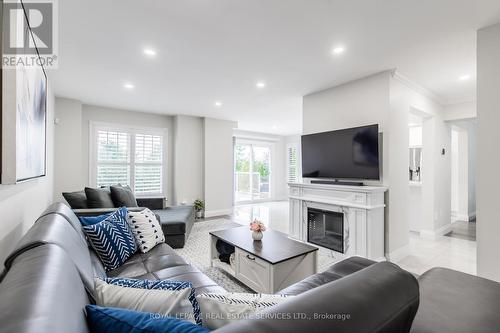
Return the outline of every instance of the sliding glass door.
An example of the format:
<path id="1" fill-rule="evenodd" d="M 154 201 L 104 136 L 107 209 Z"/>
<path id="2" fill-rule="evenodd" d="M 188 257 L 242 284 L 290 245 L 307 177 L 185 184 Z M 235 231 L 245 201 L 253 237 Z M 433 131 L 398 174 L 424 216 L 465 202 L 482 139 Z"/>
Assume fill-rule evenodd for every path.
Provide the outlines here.
<path id="1" fill-rule="evenodd" d="M 260 144 L 235 142 L 234 153 L 235 158 L 234 169 L 235 199 L 235 203 L 244 203 L 268 200 L 271 198 L 271 146 Z"/>

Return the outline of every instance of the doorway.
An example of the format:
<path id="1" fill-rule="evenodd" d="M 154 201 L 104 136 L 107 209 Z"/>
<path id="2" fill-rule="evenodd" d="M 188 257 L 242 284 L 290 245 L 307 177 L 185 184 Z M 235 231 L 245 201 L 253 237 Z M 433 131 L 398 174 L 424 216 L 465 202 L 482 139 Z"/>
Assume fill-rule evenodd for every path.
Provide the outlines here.
<path id="1" fill-rule="evenodd" d="M 271 199 L 271 162 L 272 146 L 262 143 L 240 142 L 236 141 L 234 145 L 234 199 L 236 204 L 259 202 L 266 201 Z"/>

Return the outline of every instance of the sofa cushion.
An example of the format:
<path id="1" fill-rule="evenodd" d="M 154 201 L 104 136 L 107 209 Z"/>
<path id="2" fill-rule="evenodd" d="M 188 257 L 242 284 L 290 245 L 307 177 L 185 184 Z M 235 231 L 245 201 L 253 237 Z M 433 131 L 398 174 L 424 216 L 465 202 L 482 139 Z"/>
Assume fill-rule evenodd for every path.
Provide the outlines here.
<path id="1" fill-rule="evenodd" d="M 113 214 L 103 221 L 95 224 L 82 227 L 87 236 L 89 241 L 101 260 L 107 271 L 112 270 L 122 265 L 131 256 L 137 251 L 137 246 L 133 235 L 126 220 L 126 208 L 117 210 L 118 214 Z"/>
<path id="2" fill-rule="evenodd" d="M 164 317 L 149 313 L 116 308 L 109 308 L 92 305 L 86 305 L 86 311 L 89 324 L 93 333 L 106 333 L 110 332 L 119 333 L 153 333 L 209 333 L 206 329 L 200 326 L 184 320 L 168 317 Z"/>
<path id="3" fill-rule="evenodd" d="M 433 268 L 419 277 L 420 293 L 420 306 L 414 321 L 411 332 L 416 333 L 440 333 L 444 332 L 465 333 L 498 332 L 500 325 L 500 283 L 445 268 Z"/>
<path id="4" fill-rule="evenodd" d="M 120 185 L 110 186 L 111 197 L 115 207 L 123 207 L 121 206 L 130 207 L 137 207 L 138 205 L 134 193 L 128 185 L 124 186 Z"/>
<path id="5" fill-rule="evenodd" d="M 44 244 L 24 252 L 15 258 L 9 271 L 0 285 L 0 331 L 5 332 L 34 333 L 44 332 L 59 333 L 89 333 L 83 312 L 85 306 L 89 301 L 83 284 L 78 272 L 71 259 L 63 248 L 54 244 Z"/>
<path id="6" fill-rule="evenodd" d="M 21 239 L 8 257 L 5 262 L 5 267 L 9 269 L 17 257 L 23 253 L 31 250 L 43 244 L 53 244 L 58 246 L 65 250 L 68 256 L 76 267 L 87 290 L 91 295 L 94 288 L 93 272 L 87 242 L 81 238 L 64 217 L 55 213 L 51 213 L 43 216 L 33 225 Z"/>
<path id="7" fill-rule="evenodd" d="M 72 209 L 83 209 L 88 208 L 87 199 L 86 195 L 84 191 L 77 191 L 75 192 L 63 192 L 62 194 L 64 198 L 68 203 Z"/>
<path id="8" fill-rule="evenodd" d="M 377 262 L 360 257 L 350 257 L 349 259 L 339 262 L 320 273 L 311 276 L 280 291 L 279 294 L 286 295 L 297 295 L 325 284 L 334 281 L 370 266 Z"/>
<path id="9" fill-rule="evenodd" d="M 191 222 L 192 218 L 194 221 L 194 210 L 193 206 L 175 206 L 173 207 L 168 207 L 164 209 L 160 210 L 153 210 L 160 218 L 160 222 L 162 226 L 163 231 L 166 236 L 180 234 L 184 234 L 188 228 L 187 224 Z"/>
<path id="10" fill-rule="evenodd" d="M 137 253 L 128 260 L 122 266 L 107 273 L 108 277 L 123 277 L 141 279 L 186 281 L 191 282 L 197 293 L 210 292 L 215 293 L 226 292 L 223 288 L 219 286 L 212 280 L 198 269 L 190 264 L 183 258 L 177 254 L 171 247 L 164 243 L 156 246 L 149 252 L 145 254 Z"/>
<path id="11" fill-rule="evenodd" d="M 114 208 L 115 206 L 111 197 L 111 191 L 107 188 L 93 188 L 85 187 L 85 193 L 87 198 L 87 202 L 88 208 Z"/>

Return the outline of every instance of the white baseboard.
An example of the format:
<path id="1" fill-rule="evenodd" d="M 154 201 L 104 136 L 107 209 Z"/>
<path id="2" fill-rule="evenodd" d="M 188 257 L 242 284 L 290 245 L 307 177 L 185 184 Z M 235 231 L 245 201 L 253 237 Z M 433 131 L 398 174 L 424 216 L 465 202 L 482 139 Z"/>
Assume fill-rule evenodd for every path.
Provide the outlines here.
<path id="1" fill-rule="evenodd" d="M 233 210 L 233 209 L 229 208 L 231 209 L 212 210 L 210 211 L 205 211 L 205 217 L 214 217 L 219 216 L 228 215 L 232 214 Z"/>
<path id="2" fill-rule="evenodd" d="M 467 214 L 461 214 L 456 212 L 452 212 L 451 217 L 452 217 L 452 221 L 473 221 L 476 217 L 476 212 L 474 212 Z"/>
<path id="3" fill-rule="evenodd" d="M 396 262 L 400 260 L 409 255 L 410 251 L 409 244 L 406 245 L 397 249 L 396 250 L 386 254 L 387 260 L 392 262 Z"/>
<path id="4" fill-rule="evenodd" d="M 447 224 L 435 230 L 420 230 L 420 237 L 431 240 L 436 240 L 446 234 L 450 232 L 452 228 L 452 224 Z"/>

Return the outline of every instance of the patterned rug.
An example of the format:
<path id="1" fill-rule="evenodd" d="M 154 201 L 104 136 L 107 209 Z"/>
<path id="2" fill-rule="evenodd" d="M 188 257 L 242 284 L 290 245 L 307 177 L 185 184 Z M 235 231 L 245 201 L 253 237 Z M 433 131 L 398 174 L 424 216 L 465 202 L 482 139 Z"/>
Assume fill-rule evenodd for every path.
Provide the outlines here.
<path id="1" fill-rule="evenodd" d="M 210 266 L 209 252 L 210 244 L 209 232 L 213 231 L 226 229 L 240 226 L 242 225 L 226 219 L 216 219 L 214 220 L 204 221 L 195 223 L 184 247 L 180 249 L 174 249 L 177 253 L 199 269 L 210 278 L 229 292 L 252 293 L 253 291 L 221 269 Z M 340 259 L 333 258 L 331 251 L 320 249 L 318 256 L 318 271 L 321 272 Z"/>

